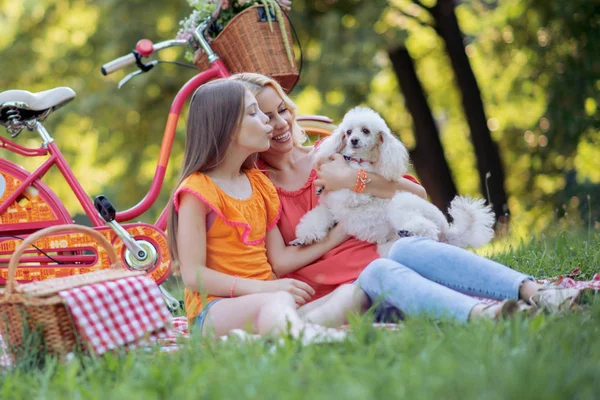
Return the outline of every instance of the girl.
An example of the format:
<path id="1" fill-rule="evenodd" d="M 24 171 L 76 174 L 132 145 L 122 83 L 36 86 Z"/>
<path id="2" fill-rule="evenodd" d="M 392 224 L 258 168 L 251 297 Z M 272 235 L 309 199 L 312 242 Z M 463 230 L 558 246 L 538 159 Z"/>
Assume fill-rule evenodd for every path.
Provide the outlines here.
<path id="1" fill-rule="evenodd" d="M 209 83 L 197 89 L 192 98 L 186 129 L 186 145 L 182 170 L 169 217 L 169 240 L 176 273 L 180 271 L 185 287 L 185 303 L 190 326 L 194 325 L 202 331 L 211 329 L 219 336 L 233 329 L 250 327 L 251 331 L 261 334 L 272 332 L 280 333 L 289 328 L 291 334 L 310 340 L 316 336 L 339 337 L 340 333 L 302 322 L 296 308 L 309 301 L 315 292 L 308 284 L 295 279 L 274 279 L 273 271 L 279 275 L 284 275 L 319 258 L 325 253 L 348 239 L 340 230 L 333 229 L 326 240 L 313 246 L 301 248 L 286 246 L 276 225 L 280 217 L 280 204 L 275 189 L 264 175 L 252 167 L 256 152 L 269 150 L 273 128 L 267 124 L 268 118 L 259 110 L 255 97 L 238 82 L 222 80 Z M 349 293 L 347 310 L 354 306 L 354 293 L 342 291 L 338 294 Z"/>
<path id="2" fill-rule="evenodd" d="M 519 310 L 533 312 L 531 305 L 542 306 L 555 310 L 562 305 L 569 305 L 578 300 L 580 292 L 574 289 L 542 288 L 526 275 L 462 249 L 425 239 L 415 237 L 399 239 L 386 259 L 379 259 L 374 245 L 350 239 L 317 261 L 288 275 L 310 284 L 323 298 L 308 304 L 300 310 L 302 314 L 329 301 L 327 294 L 342 284 L 355 281 L 360 276 L 360 285 L 370 298 L 381 300 L 382 314 L 386 315 L 388 310 L 399 310 L 408 315 L 428 314 L 435 317 L 448 316 L 460 321 L 479 317 L 496 318 Z M 244 82 L 256 97 L 260 108 L 269 118 L 273 131 L 270 149 L 260 154 L 259 167 L 263 168 L 276 186 L 282 205 L 282 215 L 278 224 L 284 239 L 288 243 L 295 239 L 295 229 L 301 217 L 318 204 L 315 186 L 323 186 L 326 190 L 353 189 L 356 181 L 356 170 L 348 167 L 341 156 L 326 164 L 321 165 L 318 172 L 313 169 L 315 162 L 313 148 L 301 145 L 307 139 L 296 122 L 296 108 L 276 81 L 262 75 L 247 73 L 237 75 L 231 78 Z M 374 174 L 369 174 L 370 181 L 364 192 L 375 196 L 391 198 L 398 190 L 409 191 L 426 198 L 425 190 L 409 175 L 399 183 L 390 182 Z M 465 294 L 506 301 L 488 306 L 478 300 Z M 336 310 L 327 310 L 332 316 Z"/>

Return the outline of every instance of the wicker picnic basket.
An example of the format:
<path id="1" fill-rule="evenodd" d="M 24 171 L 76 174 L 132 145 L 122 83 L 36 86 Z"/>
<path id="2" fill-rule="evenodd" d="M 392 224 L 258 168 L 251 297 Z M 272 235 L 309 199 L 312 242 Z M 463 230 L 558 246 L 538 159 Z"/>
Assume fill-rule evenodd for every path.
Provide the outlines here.
<path id="1" fill-rule="evenodd" d="M 38 329 L 42 332 L 43 342 L 48 352 L 57 355 L 61 358 L 68 353 L 78 348 L 83 349 L 77 335 L 76 330 L 68 310 L 58 292 L 86 285 L 114 280 L 144 274 L 139 271 L 131 271 L 124 268 L 110 242 L 98 232 L 88 227 L 73 224 L 53 226 L 39 231 L 27 237 L 13 253 L 9 262 L 7 285 L 0 297 L 0 334 L 4 338 L 9 356 L 14 360 L 24 351 L 36 351 L 25 347 L 24 340 L 24 334 Z M 15 280 L 16 268 L 19 260 L 27 248 L 42 237 L 61 231 L 68 231 L 88 234 L 98 242 L 107 253 L 112 267 L 108 269 L 73 276 L 23 284 L 18 284 Z"/>
<path id="2" fill-rule="evenodd" d="M 299 78 L 299 74 L 296 61 L 290 62 L 287 55 L 286 47 L 279 24 L 283 22 L 287 33 L 288 41 L 293 53 L 291 25 L 284 11 L 282 11 L 283 21 L 271 21 L 272 32 L 265 17 L 264 7 L 256 5 L 248 8 L 237 15 L 230 21 L 214 40 L 211 47 L 223 61 L 232 73 L 253 72 L 269 76 L 279 82 L 286 92 L 290 92 L 296 84 Z M 200 49 L 195 53 L 194 62 L 200 70 L 206 70 L 209 66 L 207 55 Z"/>

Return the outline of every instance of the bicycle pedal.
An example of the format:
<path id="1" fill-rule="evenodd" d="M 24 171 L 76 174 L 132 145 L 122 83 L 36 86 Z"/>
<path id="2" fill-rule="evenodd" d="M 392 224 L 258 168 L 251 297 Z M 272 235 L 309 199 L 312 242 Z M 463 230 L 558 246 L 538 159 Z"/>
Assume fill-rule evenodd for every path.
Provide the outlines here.
<path id="1" fill-rule="evenodd" d="M 94 205 L 96 209 L 100 215 L 106 222 L 110 222 L 115 220 L 116 214 L 116 210 L 108 199 L 103 195 L 98 195 L 94 201 Z"/>

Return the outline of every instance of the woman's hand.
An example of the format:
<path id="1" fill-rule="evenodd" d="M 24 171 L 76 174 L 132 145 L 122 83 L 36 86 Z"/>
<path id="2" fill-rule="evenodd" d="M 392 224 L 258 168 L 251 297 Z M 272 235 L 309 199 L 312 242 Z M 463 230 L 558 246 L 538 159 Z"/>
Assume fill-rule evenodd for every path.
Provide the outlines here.
<path id="1" fill-rule="evenodd" d="M 334 154 L 330 159 L 318 164 L 316 167 L 317 171 L 317 179 L 315 179 L 314 184 L 317 187 L 324 187 L 324 192 L 331 191 L 335 191 L 343 189 L 348 189 L 352 190 L 356 181 L 357 171 L 349 166 L 342 155 L 338 154 Z"/>
<path id="2" fill-rule="evenodd" d="M 305 304 L 310 301 L 315 292 L 313 288 L 307 284 L 301 281 L 294 279 L 287 278 L 285 279 L 278 279 L 271 281 L 265 281 L 269 286 L 269 292 L 284 291 L 290 293 L 294 298 L 297 305 L 300 306 Z"/>
<path id="3" fill-rule="evenodd" d="M 338 154 L 334 154 L 329 160 L 317 160 L 314 167 L 317 171 L 317 178 L 314 182 L 315 187 L 324 187 L 323 192 L 331 191 L 335 191 L 343 189 L 354 190 L 357 178 L 357 171 L 349 166 L 342 155 Z M 404 191 L 412 193 L 427 200 L 427 194 L 425 190 L 421 185 L 403 177 L 398 181 L 390 181 L 374 173 L 368 173 L 369 184 L 364 188 L 364 194 L 370 195 L 381 198 L 390 199 L 399 191 Z"/>

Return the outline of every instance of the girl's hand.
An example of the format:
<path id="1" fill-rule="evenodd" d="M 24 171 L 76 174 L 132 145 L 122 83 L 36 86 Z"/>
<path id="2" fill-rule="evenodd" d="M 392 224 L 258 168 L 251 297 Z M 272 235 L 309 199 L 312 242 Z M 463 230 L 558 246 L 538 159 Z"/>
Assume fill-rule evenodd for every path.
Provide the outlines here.
<path id="1" fill-rule="evenodd" d="M 324 187 L 324 192 L 331 191 L 335 191 L 343 189 L 353 189 L 356 182 L 357 171 L 352 168 L 347 164 L 342 155 L 338 154 L 334 154 L 331 158 L 331 161 L 318 164 L 316 168 L 317 170 L 317 179 L 315 179 L 314 184 L 317 187 Z"/>
<path id="2" fill-rule="evenodd" d="M 300 306 L 305 304 L 310 301 L 315 292 L 313 288 L 307 284 L 301 281 L 294 279 L 286 278 L 284 279 L 277 279 L 272 281 L 268 281 L 270 291 L 284 291 L 290 293 L 294 298 L 297 305 Z"/>

